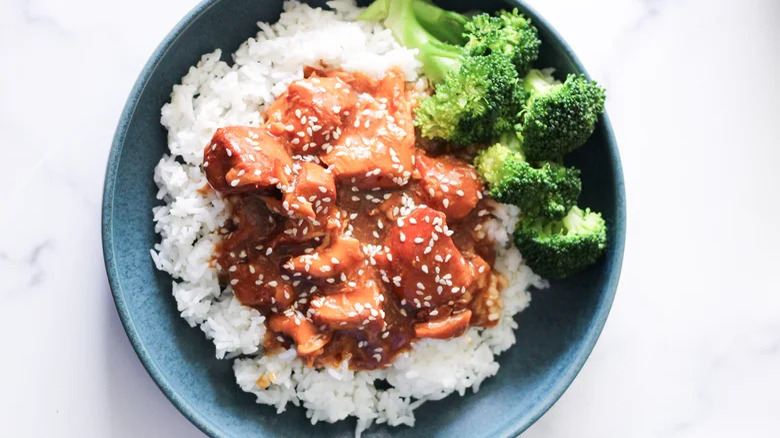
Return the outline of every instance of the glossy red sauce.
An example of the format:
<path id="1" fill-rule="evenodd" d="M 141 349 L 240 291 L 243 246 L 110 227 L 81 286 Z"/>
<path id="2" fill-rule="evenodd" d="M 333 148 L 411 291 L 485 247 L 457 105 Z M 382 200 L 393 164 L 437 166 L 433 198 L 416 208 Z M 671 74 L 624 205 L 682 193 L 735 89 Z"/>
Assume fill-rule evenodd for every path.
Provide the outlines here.
<path id="1" fill-rule="evenodd" d="M 347 359 L 352 369 L 371 369 L 387 365 L 418 338 L 448 338 L 461 335 L 470 325 L 489 326 L 497 322 L 501 307 L 499 293 L 506 281 L 491 268 L 494 262 L 493 245 L 481 227 L 488 217 L 489 201 L 482 199 L 483 187 L 471 165 L 455 157 L 417 148 L 412 120 L 413 99 L 408 97 L 402 73 L 391 69 L 381 81 L 347 72 L 313 72 L 309 77 L 294 82 L 266 111 L 266 123 L 259 127 L 231 126 L 218 129 L 205 149 L 203 167 L 211 187 L 228 198 L 233 216 L 224 226 L 215 258 L 221 279 L 230 286 L 242 304 L 256 308 L 267 316 L 268 335 L 264 345 L 269 353 L 292 346 L 312 366 L 335 366 Z"/>

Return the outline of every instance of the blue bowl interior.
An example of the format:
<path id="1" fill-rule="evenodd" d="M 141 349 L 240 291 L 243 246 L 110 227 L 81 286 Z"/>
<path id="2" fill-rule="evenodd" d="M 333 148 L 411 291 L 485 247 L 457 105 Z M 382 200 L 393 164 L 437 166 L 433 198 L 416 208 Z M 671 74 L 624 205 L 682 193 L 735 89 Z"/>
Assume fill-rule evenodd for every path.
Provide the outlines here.
<path id="1" fill-rule="evenodd" d="M 209 435 L 222 437 L 277 436 L 281 437 L 318 436 L 353 436 L 355 420 L 311 426 L 301 408 L 290 408 L 280 416 L 270 407 L 255 404 L 254 397 L 241 391 L 235 383 L 230 361 L 215 360 L 213 347 L 200 330 L 189 327 L 179 316 L 171 292 L 171 278 L 155 269 L 148 251 L 156 241 L 150 209 L 158 204 L 152 169 L 167 150 L 165 129 L 160 125 L 160 108 L 169 98 L 171 89 L 203 53 L 222 47 L 226 61 L 241 42 L 256 33 L 256 21 L 275 22 L 282 8 L 282 0 L 217 0 L 202 3 L 179 24 L 150 59 L 130 97 L 119 124 L 107 168 L 103 213 L 103 232 L 106 267 L 120 316 L 137 354 L 161 389 L 190 420 Z M 428 403 L 417 410 L 417 424 L 414 428 L 374 426 L 363 436 L 436 437 L 507 437 L 519 434 L 550 407 L 571 382 L 589 354 L 603 326 L 615 292 L 621 264 L 625 225 L 624 191 L 617 149 L 606 116 L 588 143 L 569 157 L 569 163 L 581 169 L 584 186 L 580 204 L 602 212 L 610 228 L 610 246 L 606 257 L 585 272 L 567 280 L 554 282 L 551 290 L 534 292 L 531 307 L 518 316 L 517 344 L 500 357 L 501 368 L 498 375 L 484 382 L 479 392 Z M 583 72 L 574 55 L 547 24 L 531 10 L 519 5 L 534 20 L 544 42 L 539 66 L 554 66 L 560 73 Z M 485 12 L 515 5 L 492 0 L 479 5 Z M 476 7 L 473 2 L 440 2 L 446 7 L 462 10 Z M 320 7 L 324 1 L 310 1 Z"/>

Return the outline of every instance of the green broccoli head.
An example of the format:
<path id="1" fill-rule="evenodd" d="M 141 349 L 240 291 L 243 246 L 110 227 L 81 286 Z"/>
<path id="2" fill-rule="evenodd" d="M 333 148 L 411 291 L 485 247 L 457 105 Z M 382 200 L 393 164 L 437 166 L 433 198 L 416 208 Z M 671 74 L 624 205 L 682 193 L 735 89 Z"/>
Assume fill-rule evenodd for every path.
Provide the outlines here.
<path id="1" fill-rule="evenodd" d="M 358 16 L 358 20 L 377 21 L 384 20 L 384 24 L 394 35 L 397 40 L 405 47 L 418 49 L 418 59 L 423 65 L 423 71 L 431 82 L 436 83 L 441 82 L 449 71 L 457 70 L 460 66 L 462 58 L 466 53 L 462 46 L 465 41 L 463 37 L 464 27 L 468 18 L 456 12 L 442 9 L 427 0 L 376 0 Z"/>
<path id="2" fill-rule="evenodd" d="M 523 159 L 522 153 L 502 144 L 497 144 L 480 152 L 475 161 L 476 170 L 489 185 L 490 195 L 499 202 L 516 205 L 526 217 L 548 220 L 557 220 L 563 218 L 576 202 L 581 190 L 580 172 L 574 168 L 569 168 L 553 163 L 545 163 L 539 168 L 534 168 Z"/>
<path id="3" fill-rule="evenodd" d="M 530 70 L 524 81 L 524 87 L 531 94 L 522 114 L 523 121 L 515 127 L 523 142 L 523 147 L 527 158 L 530 162 L 551 161 L 560 161 L 564 155 L 583 144 L 593 132 L 599 115 L 604 112 L 605 90 L 594 82 L 590 82 L 581 75 L 569 75 L 563 84 L 556 81 L 547 73 L 537 70 Z"/>
<path id="4" fill-rule="evenodd" d="M 444 10 L 427 0 L 376 0 L 358 18 L 364 20 L 383 21 L 402 45 L 418 49 L 418 59 L 423 63 L 423 71 L 431 83 L 436 85 L 435 95 L 422 101 L 417 110 L 415 124 L 425 138 L 439 138 L 461 145 L 491 141 L 505 131 L 513 129 L 528 94 L 523 87 L 515 65 L 524 65 L 536 58 L 539 44 L 535 29 L 528 20 L 517 12 L 502 12 L 498 17 L 480 16 L 472 21 L 458 13 Z M 467 50 L 464 46 L 468 39 L 472 46 Z M 468 35 L 463 34 L 467 25 L 470 29 Z M 476 47 L 481 40 L 484 50 Z"/>
<path id="5" fill-rule="evenodd" d="M 492 53 L 498 53 L 510 59 L 522 75 L 528 70 L 532 62 L 537 59 L 541 44 L 537 30 L 529 20 L 515 9 L 511 12 L 501 11 L 495 17 L 485 13 L 474 16 L 465 26 L 464 36 L 468 39 L 464 48 L 472 55 L 480 56 Z"/>
<path id="6" fill-rule="evenodd" d="M 582 270 L 596 261 L 605 251 L 607 242 L 606 225 L 600 214 L 587 209 L 583 211 L 575 205 L 564 218 L 558 221 L 548 222 L 532 218 L 525 218 L 521 220 L 515 233 L 515 243 L 529 266 L 536 273 L 546 278 L 565 278 Z"/>
<path id="7" fill-rule="evenodd" d="M 495 54 L 481 57 L 465 57 L 460 68 L 447 74 L 443 82 L 437 85 L 433 96 L 423 99 L 416 110 L 415 124 L 420 130 L 422 136 L 428 138 L 440 138 L 461 145 L 489 141 L 500 136 L 503 132 L 513 129 L 517 113 L 521 108 L 526 95 L 513 65 L 501 55 Z"/>

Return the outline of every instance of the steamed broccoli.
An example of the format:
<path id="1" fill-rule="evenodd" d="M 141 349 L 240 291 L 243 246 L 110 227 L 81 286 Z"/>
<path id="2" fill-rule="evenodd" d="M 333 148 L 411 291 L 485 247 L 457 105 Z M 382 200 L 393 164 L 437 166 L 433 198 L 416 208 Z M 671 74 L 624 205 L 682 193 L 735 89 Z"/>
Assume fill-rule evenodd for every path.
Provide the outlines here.
<path id="1" fill-rule="evenodd" d="M 531 95 L 522 113 L 523 122 L 517 125 L 517 132 L 523 142 L 523 148 L 529 162 L 550 161 L 560 161 L 563 155 L 582 145 L 593 132 L 598 116 L 604 111 L 605 91 L 594 82 L 590 82 L 581 75 L 569 75 L 564 83 L 557 82 L 548 73 L 537 70 L 530 70 L 524 81 L 524 87 Z"/>
<path id="2" fill-rule="evenodd" d="M 521 74 L 525 73 L 538 56 L 541 44 L 536 28 L 532 25 L 530 20 L 514 9 L 513 11 L 500 11 L 495 17 L 485 13 L 474 16 L 465 26 L 465 36 L 469 39 L 464 48 L 472 55 L 484 55 L 492 53 L 502 54 L 510 60 Z"/>
<path id="3" fill-rule="evenodd" d="M 431 83 L 437 84 L 434 96 L 422 101 L 416 112 L 415 124 L 425 138 L 440 138 L 461 145 L 492 140 L 505 130 L 512 128 L 527 96 L 515 66 L 529 62 L 538 56 L 538 40 L 535 30 L 526 19 L 516 12 L 505 13 L 495 21 L 479 16 L 472 21 L 456 12 L 446 11 L 426 0 L 376 0 L 358 18 L 366 20 L 382 20 L 403 46 L 418 49 L 418 59 L 423 63 L 423 71 Z"/>
<path id="4" fill-rule="evenodd" d="M 569 168 L 553 163 L 545 163 L 539 168 L 535 168 L 526 162 L 520 150 L 516 136 L 510 134 L 502 136 L 502 141 L 480 152 L 474 163 L 480 175 L 489 184 L 490 194 L 497 201 L 518 206 L 526 217 L 553 220 L 561 219 L 575 205 L 581 190 L 580 173 L 576 168 Z"/>
<path id="5" fill-rule="evenodd" d="M 513 129 L 516 116 L 525 98 L 525 94 L 513 65 L 505 57 L 496 54 L 482 57 L 465 57 L 459 69 L 448 73 L 444 81 L 436 86 L 434 95 L 421 101 L 416 111 L 415 125 L 419 128 L 422 136 L 428 138 L 441 138 L 462 145 L 486 141 L 497 137 L 504 131 Z"/>
<path id="6" fill-rule="evenodd" d="M 583 211 L 575 205 L 562 220 L 547 223 L 539 219 L 522 218 L 515 233 L 515 242 L 523 257 L 534 272 L 546 278 L 563 278 L 576 273 L 595 262 L 605 251 L 607 242 L 606 225 L 600 214 L 587 209 Z"/>
<path id="7" fill-rule="evenodd" d="M 458 69 L 466 52 L 462 46 L 465 41 L 463 34 L 468 18 L 456 12 L 443 10 L 428 0 L 376 0 L 357 18 L 361 20 L 376 21 L 384 20 L 384 26 L 391 30 L 398 41 L 405 47 L 418 49 L 418 59 L 423 63 L 423 71 L 430 81 L 434 83 L 441 82 L 447 73 Z"/>

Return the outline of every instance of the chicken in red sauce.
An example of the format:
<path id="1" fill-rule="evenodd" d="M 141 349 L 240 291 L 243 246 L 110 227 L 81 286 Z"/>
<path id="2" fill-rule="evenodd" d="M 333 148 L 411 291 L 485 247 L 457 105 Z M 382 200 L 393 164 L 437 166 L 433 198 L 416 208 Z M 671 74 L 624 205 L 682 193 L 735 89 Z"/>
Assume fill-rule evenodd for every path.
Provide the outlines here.
<path id="1" fill-rule="evenodd" d="M 446 339 L 462 335 L 469 327 L 495 325 L 501 310 L 500 291 L 507 281 L 491 268 L 494 261 L 493 244 L 481 227 L 489 217 L 489 201 L 482 197 L 484 189 L 471 165 L 456 157 L 417 147 L 411 113 L 416 101 L 409 96 L 402 72 L 390 69 L 379 81 L 358 73 L 311 71 L 307 78 L 295 81 L 266 111 L 266 123 L 259 127 L 231 126 L 218 129 L 204 151 L 204 170 L 210 185 L 228 199 L 233 215 L 223 227 L 215 258 L 221 281 L 228 283 L 241 303 L 256 308 L 267 317 L 266 351 L 270 353 L 293 347 L 309 366 L 336 366 L 346 360 L 352 369 L 373 369 L 385 366 L 420 338 Z"/>

